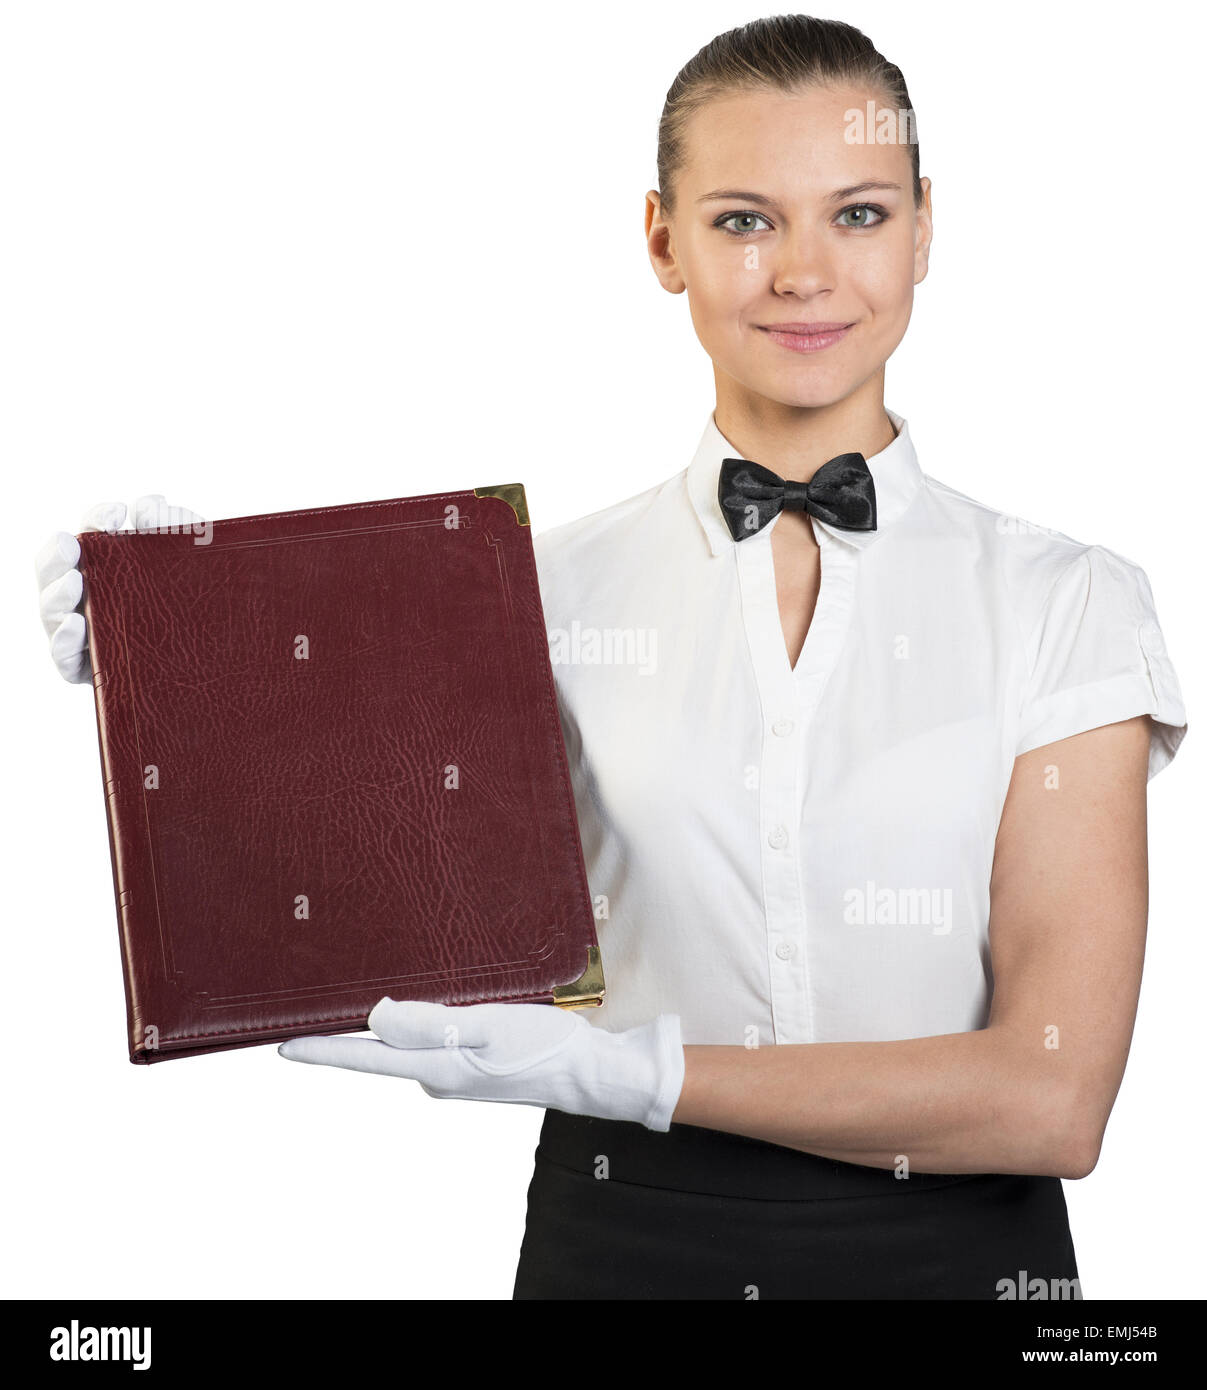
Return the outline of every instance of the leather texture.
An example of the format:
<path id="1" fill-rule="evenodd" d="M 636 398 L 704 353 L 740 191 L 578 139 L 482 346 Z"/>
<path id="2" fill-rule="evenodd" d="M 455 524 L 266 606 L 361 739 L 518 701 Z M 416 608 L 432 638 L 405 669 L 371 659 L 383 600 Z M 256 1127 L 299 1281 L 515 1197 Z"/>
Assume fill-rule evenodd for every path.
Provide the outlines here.
<path id="1" fill-rule="evenodd" d="M 126 989 L 130 1060 L 144 1063 L 311 1034 L 363 1029 L 372 1006 L 384 996 L 453 1004 L 550 1000 L 553 987 L 578 979 L 596 938 L 557 706 L 530 532 L 507 502 L 468 491 L 213 522 L 210 542 L 192 533 L 87 532 L 79 538 Z"/>

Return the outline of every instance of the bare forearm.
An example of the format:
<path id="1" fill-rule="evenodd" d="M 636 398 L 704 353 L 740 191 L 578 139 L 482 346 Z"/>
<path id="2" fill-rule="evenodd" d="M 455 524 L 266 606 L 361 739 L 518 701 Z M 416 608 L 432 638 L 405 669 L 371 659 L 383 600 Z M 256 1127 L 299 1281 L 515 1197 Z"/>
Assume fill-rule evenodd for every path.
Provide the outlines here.
<path id="1" fill-rule="evenodd" d="M 847 1162 L 891 1169 L 905 1156 L 912 1170 L 923 1172 L 1051 1173 L 1079 1177 L 1085 1143 L 1067 1056 L 1038 1046 L 1023 1046 L 1001 1030 L 986 1030 L 890 1042 L 769 1045 L 761 1048 L 686 1046 L 685 1081 L 673 1121 L 741 1134 Z"/>

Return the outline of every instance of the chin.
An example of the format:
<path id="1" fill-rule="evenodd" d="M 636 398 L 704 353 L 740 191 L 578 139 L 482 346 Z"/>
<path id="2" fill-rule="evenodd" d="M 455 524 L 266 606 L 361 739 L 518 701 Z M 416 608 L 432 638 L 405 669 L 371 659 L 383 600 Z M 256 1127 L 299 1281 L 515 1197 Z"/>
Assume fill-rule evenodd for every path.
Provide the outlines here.
<path id="1" fill-rule="evenodd" d="M 751 391 L 765 398 L 789 407 L 816 409 L 832 405 L 848 397 L 856 387 L 856 382 L 845 373 L 841 374 L 796 371 L 760 378 L 737 378 Z"/>

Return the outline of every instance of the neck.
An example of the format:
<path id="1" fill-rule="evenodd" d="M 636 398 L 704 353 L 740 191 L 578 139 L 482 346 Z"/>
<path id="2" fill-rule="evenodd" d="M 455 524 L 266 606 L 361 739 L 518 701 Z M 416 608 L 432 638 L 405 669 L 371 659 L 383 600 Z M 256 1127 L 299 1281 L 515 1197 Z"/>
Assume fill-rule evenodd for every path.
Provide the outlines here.
<path id="1" fill-rule="evenodd" d="M 718 430 L 742 456 L 756 461 L 784 478 L 806 483 L 826 461 L 842 453 L 857 452 L 870 459 L 893 441 L 896 432 L 883 404 L 883 369 L 846 398 L 824 406 L 794 406 L 757 394 L 730 378 L 717 374 L 717 402 L 713 416 Z"/>

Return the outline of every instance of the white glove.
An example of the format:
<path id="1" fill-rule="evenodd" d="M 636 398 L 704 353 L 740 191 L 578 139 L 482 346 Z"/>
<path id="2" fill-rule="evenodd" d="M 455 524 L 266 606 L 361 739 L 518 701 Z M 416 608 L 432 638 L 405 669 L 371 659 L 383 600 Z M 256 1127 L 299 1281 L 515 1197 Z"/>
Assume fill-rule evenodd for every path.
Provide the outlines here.
<path id="1" fill-rule="evenodd" d="M 50 639 L 51 657 L 63 678 L 72 683 L 88 683 L 92 677 L 85 618 L 82 611 L 83 581 L 78 566 L 80 550 L 76 536 L 61 531 L 52 536 L 39 551 L 35 562 L 40 598 L 41 619 Z M 146 495 L 134 503 L 130 524 L 137 531 L 204 524 L 203 519 L 187 509 L 168 506 L 162 495 Z M 125 503 L 115 502 L 96 505 L 87 513 L 80 529 L 113 532 L 122 529 L 127 511 Z"/>
<path id="2" fill-rule="evenodd" d="M 455 1007 L 418 1001 L 397 1001 L 382 999 L 369 1016 L 368 1025 L 383 1041 L 353 1037 L 308 1037 L 286 1041 L 278 1050 L 287 1059 L 414 1079 L 434 1097 L 528 1104 L 602 1118 L 635 1121 L 657 1131 L 667 1131 L 683 1085 L 684 1060 L 679 1015 L 664 1014 L 643 1025 L 617 1034 L 592 1025 L 575 1012 L 554 1005 L 491 1003 Z"/>

